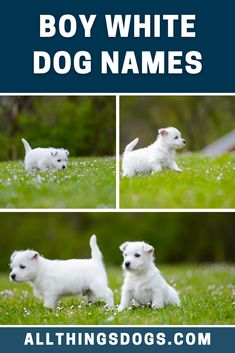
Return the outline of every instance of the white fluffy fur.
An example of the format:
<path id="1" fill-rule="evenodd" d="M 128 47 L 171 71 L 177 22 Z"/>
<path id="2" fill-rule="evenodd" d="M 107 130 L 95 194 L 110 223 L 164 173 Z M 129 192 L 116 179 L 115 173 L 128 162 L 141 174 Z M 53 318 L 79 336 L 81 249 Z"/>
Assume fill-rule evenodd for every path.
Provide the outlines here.
<path id="1" fill-rule="evenodd" d="M 44 306 L 50 308 L 57 306 L 59 298 L 66 295 L 76 295 L 81 294 L 87 296 L 88 300 L 93 303 L 99 298 L 104 300 L 110 308 L 114 306 L 113 293 L 108 287 L 108 283 L 105 268 L 102 261 L 102 254 L 99 249 L 96 241 L 96 237 L 94 234 L 90 240 L 90 244 L 92 257 L 89 259 L 52 260 L 47 259 L 39 255 L 35 250 L 15 251 L 11 257 L 11 268 L 10 279 L 16 282 L 29 282 L 33 287 L 35 296 L 44 300 Z"/>
<path id="2" fill-rule="evenodd" d="M 49 147 L 50 148 L 43 148 L 37 147 L 39 148 L 32 149 L 29 144 L 25 139 L 22 139 L 25 149 L 25 167 L 26 171 L 39 170 L 43 171 L 56 170 L 64 169 L 67 165 L 67 160 L 70 153 L 66 150 L 61 148 L 61 149 Z"/>
<path id="3" fill-rule="evenodd" d="M 181 138 L 181 134 L 180 131 L 173 127 L 166 128 L 158 130 L 158 135 L 157 139 L 154 143 L 147 147 L 139 149 L 132 151 L 138 142 L 139 139 L 137 138 L 127 145 L 124 152 L 123 159 L 122 167 L 123 171 L 123 176 L 131 177 L 139 173 L 153 173 L 158 172 L 166 168 L 171 169 L 177 171 L 183 171 L 178 166 L 175 160 L 176 150 L 183 148 L 185 144 L 185 140 Z"/>
<path id="4" fill-rule="evenodd" d="M 135 305 L 145 305 L 150 304 L 154 308 L 161 308 L 169 304 L 180 306 L 180 301 L 179 296 L 176 290 L 165 281 L 160 272 L 154 264 L 154 258 L 153 256 L 154 248 L 150 245 L 143 242 L 125 242 L 120 247 L 124 257 L 123 265 L 123 269 L 125 272 L 125 277 L 123 287 L 122 286 L 121 302 L 118 310 L 121 311 L 128 307 L 133 299 Z"/>

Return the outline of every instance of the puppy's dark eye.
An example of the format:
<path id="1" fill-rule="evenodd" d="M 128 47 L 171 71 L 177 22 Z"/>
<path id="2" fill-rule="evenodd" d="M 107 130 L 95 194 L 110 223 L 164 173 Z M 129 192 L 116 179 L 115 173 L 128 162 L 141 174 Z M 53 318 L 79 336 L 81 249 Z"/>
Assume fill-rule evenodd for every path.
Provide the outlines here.
<path id="1" fill-rule="evenodd" d="M 127 255 L 125 252 L 124 256 L 126 257 Z"/>
<path id="2" fill-rule="evenodd" d="M 58 159 L 57 162 L 61 162 L 61 159 Z"/>
<path id="3" fill-rule="evenodd" d="M 178 139 L 178 136 L 177 136 L 173 139 Z"/>
<path id="4" fill-rule="evenodd" d="M 21 268 L 19 269 L 25 269 L 27 267 L 23 265 L 18 266 Z"/>
<path id="5" fill-rule="evenodd" d="M 140 257 L 141 255 L 137 253 L 136 252 L 135 257 Z"/>

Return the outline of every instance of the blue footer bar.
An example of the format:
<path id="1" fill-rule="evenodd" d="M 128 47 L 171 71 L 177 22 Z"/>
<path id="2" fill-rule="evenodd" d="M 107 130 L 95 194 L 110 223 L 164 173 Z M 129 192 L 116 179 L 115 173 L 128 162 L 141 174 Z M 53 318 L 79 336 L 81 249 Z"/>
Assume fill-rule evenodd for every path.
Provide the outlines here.
<path id="1" fill-rule="evenodd" d="M 76 352 L 80 351 L 87 352 L 120 352 L 120 348 L 123 353 L 132 351 L 145 352 L 154 352 L 159 351 L 170 352 L 217 353 L 229 353 L 234 351 L 235 327 L 211 327 L 205 326 L 201 327 L 158 327 L 92 327 L 29 327 L 0 327 L 0 336 L 2 352 L 19 353 L 30 352 Z"/>

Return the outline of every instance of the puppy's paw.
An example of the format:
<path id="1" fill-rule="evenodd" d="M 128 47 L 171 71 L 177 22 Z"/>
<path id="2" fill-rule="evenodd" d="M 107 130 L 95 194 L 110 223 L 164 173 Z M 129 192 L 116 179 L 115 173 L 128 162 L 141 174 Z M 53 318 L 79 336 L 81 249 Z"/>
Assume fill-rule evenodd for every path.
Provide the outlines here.
<path id="1" fill-rule="evenodd" d="M 164 305 L 161 303 L 154 303 L 156 304 L 152 304 L 151 308 L 152 306 L 152 309 L 156 310 L 162 308 L 163 308 Z"/>
<path id="2" fill-rule="evenodd" d="M 151 172 L 151 175 L 154 175 L 162 171 L 162 167 L 160 166 L 158 167 L 154 167 Z"/>
<path id="3" fill-rule="evenodd" d="M 125 307 L 120 305 L 119 304 L 117 311 L 120 312 L 124 311 Z"/>
<path id="4" fill-rule="evenodd" d="M 107 304 L 104 306 L 105 310 L 110 311 L 110 310 L 114 310 L 115 307 L 113 303 L 113 305 Z"/>
<path id="5" fill-rule="evenodd" d="M 52 309 L 59 308 L 57 303 L 56 302 L 48 301 L 44 301 L 44 307 L 48 309 Z"/>
<path id="6" fill-rule="evenodd" d="M 51 305 L 47 304 L 44 304 L 44 308 L 47 309 L 52 310 L 57 309 L 56 306 Z"/>
<path id="7" fill-rule="evenodd" d="M 183 169 L 179 168 L 178 168 L 174 170 L 178 172 L 183 172 Z"/>

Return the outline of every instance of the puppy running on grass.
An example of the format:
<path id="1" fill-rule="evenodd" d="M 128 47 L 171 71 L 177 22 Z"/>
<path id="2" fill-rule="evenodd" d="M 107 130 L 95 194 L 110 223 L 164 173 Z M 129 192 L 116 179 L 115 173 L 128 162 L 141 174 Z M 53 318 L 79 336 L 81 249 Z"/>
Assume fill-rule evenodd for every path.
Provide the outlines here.
<path id="1" fill-rule="evenodd" d="M 65 169 L 67 165 L 67 162 L 69 154 L 67 150 L 61 148 L 61 149 L 49 147 L 50 148 L 43 148 L 37 147 L 39 148 L 32 149 L 27 141 L 23 137 L 22 140 L 25 150 L 25 169 L 29 172 L 33 170 L 39 170 L 44 171 Z"/>
<path id="2" fill-rule="evenodd" d="M 124 152 L 123 159 L 122 167 L 123 171 L 123 176 L 132 177 L 135 175 L 143 173 L 155 173 L 160 171 L 166 168 L 171 169 L 177 171 L 183 171 L 178 166 L 175 160 L 176 150 L 183 148 L 185 146 L 186 140 L 182 139 L 180 131 L 173 127 L 169 127 L 158 130 L 158 136 L 155 142 L 149 146 L 144 148 L 138 149 L 133 151 L 134 147 L 138 144 L 139 139 L 137 138 L 127 145 Z"/>
<path id="3" fill-rule="evenodd" d="M 122 266 L 125 272 L 125 277 L 122 289 L 121 300 L 118 310 L 120 312 L 129 306 L 133 299 L 136 306 L 149 304 L 155 309 L 164 307 L 166 305 L 180 305 L 180 300 L 177 291 L 165 281 L 160 272 L 155 265 L 153 256 L 154 248 L 150 245 L 143 242 L 125 242 L 120 247 L 124 257 L 123 266 Z"/>
<path id="4" fill-rule="evenodd" d="M 97 244 L 95 234 L 90 239 L 91 255 L 90 259 L 51 260 L 39 255 L 35 250 L 16 251 L 12 254 L 10 266 L 11 267 L 10 280 L 17 282 L 28 282 L 33 286 L 35 296 L 44 300 L 44 306 L 48 308 L 57 307 L 60 297 L 68 295 L 76 295 L 81 294 L 87 297 L 89 302 L 93 303 L 102 298 L 106 303 L 108 307 L 114 307 L 113 294 L 109 288 L 105 268 L 102 261 L 102 254 Z"/>

